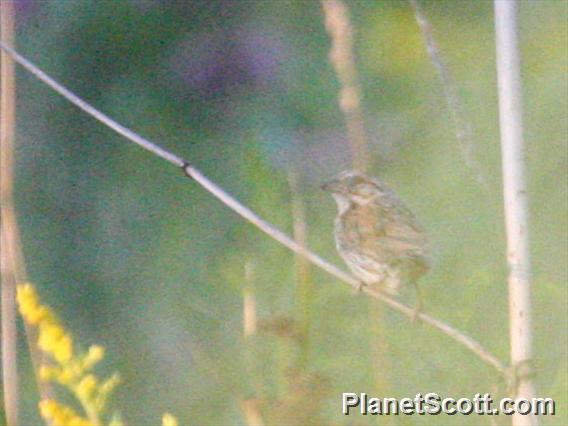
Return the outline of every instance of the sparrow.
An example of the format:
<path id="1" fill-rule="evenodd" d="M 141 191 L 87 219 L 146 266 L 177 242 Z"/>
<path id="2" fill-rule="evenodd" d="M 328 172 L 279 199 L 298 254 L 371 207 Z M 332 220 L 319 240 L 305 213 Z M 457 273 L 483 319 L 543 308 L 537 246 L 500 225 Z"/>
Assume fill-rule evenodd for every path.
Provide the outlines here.
<path id="1" fill-rule="evenodd" d="M 359 279 L 363 285 L 368 285 L 390 295 L 396 295 L 402 285 L 415 285 L 418 291 L 417 280 L 430 269 L 426 233 L 413 214 L 391 188 L 379 180 L 355 171 L 344 171 L 322 186 L 324 190 L 330 192 L 337 204 L 338 212 L 335 221 L 334 231 L 337 250 L 355 277 Z"/>

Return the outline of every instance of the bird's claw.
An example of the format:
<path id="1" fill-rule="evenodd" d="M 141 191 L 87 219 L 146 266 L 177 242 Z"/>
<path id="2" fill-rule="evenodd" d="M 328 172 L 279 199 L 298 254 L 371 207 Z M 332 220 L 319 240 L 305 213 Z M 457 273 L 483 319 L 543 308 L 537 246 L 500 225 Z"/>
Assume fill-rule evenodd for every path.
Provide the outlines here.
<path id="1" fill-rule="evenodd" d="M 353 286 L 353 294 L 355 295 L 359 295 L 362 291 L 362 290 L 365 285 L 362 281 L 358 281 L 356 285 Z"/>
<path id="2" fill-rule="evenodd" d="M 414 285 L 416 292 L 416 303 L 411 320 L 413 324 L 414 323 L 419 323 L 421 322 L 420 317 L 424 310 L 423 299 L 419 288 L 417 283 L 415 282 L 414 281 Z"/>

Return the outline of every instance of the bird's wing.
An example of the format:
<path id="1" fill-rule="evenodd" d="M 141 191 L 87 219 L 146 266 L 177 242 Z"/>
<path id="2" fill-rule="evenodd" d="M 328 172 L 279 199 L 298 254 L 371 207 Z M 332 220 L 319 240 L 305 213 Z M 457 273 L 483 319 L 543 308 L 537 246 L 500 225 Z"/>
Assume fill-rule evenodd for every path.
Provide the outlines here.
<path id="1" fill-rule="evenodd" d="M 421 255 L 425 253 L 427 242 L 426 233 L 423 227 L 421 226 L 412 212 L 402 205 L 394 206 L 382 206 L 379 215 L 382 219 L 379 226 L 376 230 L 376 244 L 380 245 L 377 249 L 385 248 L 392 253 L 395 257 L 412 255 L 413 254 Z"/>
<path id="2" fill-rule="evenodd" d="M 385 236 L 389 238 L 401 239 L 410 241 L 414 241 L 417 243 L 425 243 L 425 231 L 411 211 L 403 205 L 398 205 L 394 206 L 386 206 L 382 212 L 384 219 Z"/>

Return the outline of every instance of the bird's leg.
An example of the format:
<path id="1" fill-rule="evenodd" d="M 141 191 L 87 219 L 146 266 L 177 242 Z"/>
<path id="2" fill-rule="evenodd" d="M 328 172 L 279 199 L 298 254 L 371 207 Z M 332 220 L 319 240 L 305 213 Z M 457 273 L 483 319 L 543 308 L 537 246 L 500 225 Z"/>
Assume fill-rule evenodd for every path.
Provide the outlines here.
<path id="1" fill-rule="evenodd" d="M 362 281 L 358 280 L 356 285 L 354 286 L 352 291 L 354 295 L 359 295 L 362 291 L 362 290 L 365 285 L 366 284 Z"/>
<path id="2" fill-rule="evenodd" d="M 423 311 L 423 298 L 418 284 L 417 281 L 414 281 L 413 284 L 416 290 L 416 304 L 413 312 L 412 319 L 412 323 L 416 323 L 420 322 L 420 315 Z"/>

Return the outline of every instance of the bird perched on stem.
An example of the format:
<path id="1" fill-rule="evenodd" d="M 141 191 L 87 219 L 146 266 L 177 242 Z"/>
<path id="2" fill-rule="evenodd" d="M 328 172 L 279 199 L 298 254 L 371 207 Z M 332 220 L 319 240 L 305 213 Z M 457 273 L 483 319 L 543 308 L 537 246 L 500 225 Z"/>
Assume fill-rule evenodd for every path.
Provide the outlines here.
<path id="1" fill-rule="evenodd" d="M 427 243 L 425 231 L 413 214 L 390 188 L 378 180 L 357 172 L 345 171 L 321 187 L 332 194 L 338 206 L 338 214 L 335 220 L 335 238 L 337 250 L 355 276 L 361 281 L 362 285 L 368 285 L 391 295 L 397 294 L 400 286 L 410 284 L 417 285 L 417 280 L 428 271 L 430 264 L 427 254 Z M 418 304 L 421 305 L 420 295 Z"/>

